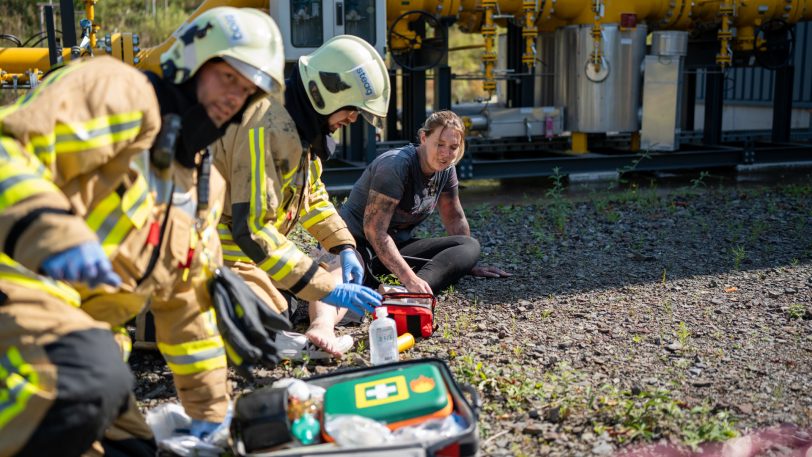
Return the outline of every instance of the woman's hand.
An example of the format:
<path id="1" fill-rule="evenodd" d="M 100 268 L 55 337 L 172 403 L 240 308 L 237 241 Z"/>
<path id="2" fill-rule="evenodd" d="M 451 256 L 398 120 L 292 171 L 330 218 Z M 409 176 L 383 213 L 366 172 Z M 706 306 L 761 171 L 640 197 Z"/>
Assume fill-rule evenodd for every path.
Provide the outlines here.
<path id="1" fill-rule="evenodd" d="M 471 276 L 494 278 L 509 277 L 513 275 L 497 267 L 487 266 L 482 265 L 478 265 L 471 269 Z"/>
<path id="2" fill-rule="evenodd" d="M 402 282 L 406 288 L 409 292 L 418 293 L 423 293 L 434 294 L 431 288 L 427 282 L 415 275 L 414 277 L 406 280 Z"/>

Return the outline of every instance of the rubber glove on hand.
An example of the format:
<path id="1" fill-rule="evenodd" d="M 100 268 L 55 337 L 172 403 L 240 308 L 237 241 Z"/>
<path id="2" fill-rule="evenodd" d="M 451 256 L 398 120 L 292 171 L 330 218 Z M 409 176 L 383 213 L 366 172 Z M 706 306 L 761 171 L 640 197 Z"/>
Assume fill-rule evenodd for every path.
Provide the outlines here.
<path id="1" fill-rule="evenodd" d="M 48 257 L 42 262 L 41 269 L 46 275 L 58 280 L 64 280 L 74 282 L 85 282 L 92 288 L 104 283 L 117 288 L 121 283 L 121 279 L 113 270 L 110 262 L 99 243 L 92 240 Z"/>
<path id="2" fill-rule="evenodd" d="M 381 305 L 382 296 L 372 289 L 358 284 L 349 284 L 343 283 L 337 285 L 332 292 L 321 300 L 333 306 L 346 308 L 362 317 L 365 311 L 372 313 L 374 308 Z"/>
<path id="3" fill-rule="evenodd" d="M 342 271 L 342 278 L 344 283 L 362 284 L 364 272 L 362 266 L 354 249 L 350 248 L 346 248 L 340 252 L 340 256 Z"/>
<path id="4" fill-rule="evenodd" d="M 190 429 L 190 434 L 198 438 L 202 439 L 211 434 L 221 425 L 221 423 L 202 420 L 196 419 L 192 419 Z"/>

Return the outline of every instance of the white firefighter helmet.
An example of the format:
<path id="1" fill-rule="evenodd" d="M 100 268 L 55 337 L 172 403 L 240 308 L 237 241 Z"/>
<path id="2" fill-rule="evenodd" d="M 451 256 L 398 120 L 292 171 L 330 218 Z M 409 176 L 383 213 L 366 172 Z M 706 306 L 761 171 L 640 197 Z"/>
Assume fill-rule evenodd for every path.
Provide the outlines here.
<path id="1" fill-rule="evenodd" d="M 367 121 L 375 127 L 382 128 L 387 112 L 390 94 L 390 83 L 387 70 L 383 60 L 377 51 L 367 42 L 357 37 L 349 35 L 339 35 L 329 40 L 314 52 L 299 59 L 299 70 L 306 91 L 315 110 L 322 115 L 328 115 L 344 107 L 356 107 Z"/>
<path id="2" fill-rule="evenodd" d="M 194 75 L 205 62 L 214 58 L 221 58 L 266 93 L 271 93 L 284 90 L 284 54 L 281 34 L 276 24 L 270 16 L 258 10 L 250 8 L 216 7 L 204 12 L 180 28 L 175 33 L 176 42 L 161 56 L 161 67 L 165 77 L 177 84 L 183 83 Z"/>

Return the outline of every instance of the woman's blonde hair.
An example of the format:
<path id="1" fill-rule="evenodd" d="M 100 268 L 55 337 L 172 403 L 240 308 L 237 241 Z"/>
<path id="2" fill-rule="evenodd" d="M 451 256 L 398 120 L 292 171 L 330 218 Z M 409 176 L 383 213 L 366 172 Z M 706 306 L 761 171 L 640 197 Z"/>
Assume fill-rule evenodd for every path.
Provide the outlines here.
<path id="1" fill-rule="evenodd" d="M 431 135 L 436 129 L 441 129 L 441 135 L 443 130 L 447 128 L 456 130 L 460 134 L 461 142 L 457 156 L 454 161 L 455 166 L 462 159 L 465 149 L 465 127 L 459 116 L 450 110 L 443 110 L 432 113 L 425 121 L 422 127 L 418 131 L 417 135 L 419 143 L 421 131 L 427 137 Z"/>

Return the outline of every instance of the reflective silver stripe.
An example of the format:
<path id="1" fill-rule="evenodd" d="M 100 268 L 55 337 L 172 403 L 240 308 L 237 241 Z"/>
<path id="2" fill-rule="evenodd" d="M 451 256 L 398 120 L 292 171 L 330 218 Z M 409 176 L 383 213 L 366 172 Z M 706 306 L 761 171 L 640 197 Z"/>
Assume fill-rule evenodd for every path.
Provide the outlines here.
<path id="1" fill-rule="evenodd" d="M 104 220 L 100 227 L 96 231 L 97 235 L 99 239 L 103 244 L 112 231 L 116 226 L 121 218 L 123 214 L 120 209 L 120 206 L 117 206 Z"/>
<path id="2" fill-rule="evenodd" d="M 39 176 L 30 174 L 19 174 L 0 181 L 0 194 L 5 193 L 8 189 L 17 184 L 24 181 L 31 180 L 41 181 L 43 177 Z"/>
<path id="3" fill-rule="evenodd" d="M 148 195 L 148 189 L 145 189 L 145 191 L 141 193 L 135 203 L 126 212 L 127 215 L 131 220 L 135 218 L 136 213 L 139 211 L 147 199 Z"/>
<path id="4" fill-rule="evenodd" d="M 272 276 L 277 273 L 290 263 L 293 263 L 294 258 L 299 251 L 293 244 L 289 242 L 289 246 L 282 254 L 275 258 L 271 257 L 262 263 L 262 269 Z M 275 261 L 270 267 L 268 264 L 275 259 Z"/>

